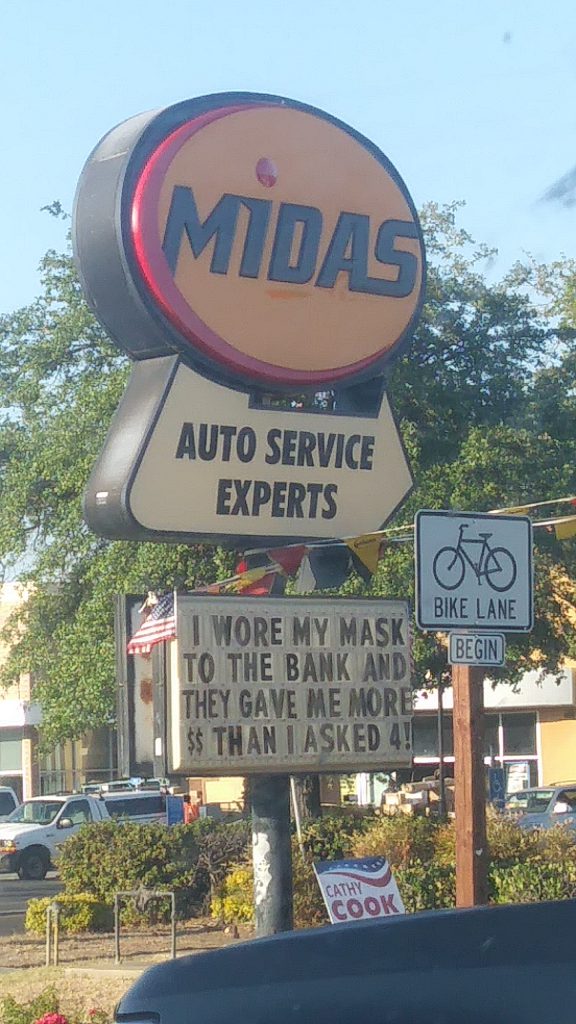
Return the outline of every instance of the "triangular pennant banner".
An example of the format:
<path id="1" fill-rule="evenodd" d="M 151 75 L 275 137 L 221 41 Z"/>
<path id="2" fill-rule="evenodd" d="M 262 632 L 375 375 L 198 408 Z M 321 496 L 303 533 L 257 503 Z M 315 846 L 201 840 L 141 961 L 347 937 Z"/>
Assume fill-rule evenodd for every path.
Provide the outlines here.
<path id="1" fill-rule="evenodd" d="M 217 582 L 210 584 L 205 588 L 204 592 L 210 595 L 216 596 L 227 593 L 235 593 L 236 582 L 228 581 Z"/>
<path id="2" fill-rule="evenodd" d="M 354 564 L 356 569 L 363 578 L 368 580 L 375 574 L 378 565 L 381 543 L 381 539 L 380 535 L 368 534 L 346 540 L 345 543 L 352 553 L 354 557 Z"/>
<path id="3" fill-rule="evenodd" d="M 351 566 L 350 552 L 345 545 L 340 544 L 311 548 L 308 555 L 311 570 L 316 580 L 316 589 L 333 589 L 341 586 L 348 577 Z"/>
<path id="4" fill-rule="evenodd" d="M 576 516 L 571 516 L 557 521 L 554 525 L 554 529 L 555 535 L 558 540 L 562 540 L 570 538 L 576 535 Z"/>
<path id="5" fill-rule="evenodd" d="M 309 555 L 305 555 L 301 562 L 296 584 L 296 593 L 301 594 L 308 593 L 315 590 L 317 585 L 315 576 L 311 568 Z"/>
<path id="6" fill-rule="evenodd" d="M 249 584 L 241 589 L 242 596 L 246 595 L 257 596 L 269 596 L 271 593 L 278 574 L 274 572 L 265 575 L 260 579 Z"/>
<path id="7" fill-rule="evenodd" d="M 236 567 L 236 574 L 243 574 L 255 568 L 266 567 L 271 568 L 270 560 L 266 551 L 249 551 L 244 553 L 242 558 Z"/>
<path id="8" fill-rule="evenodd" d="M 241 574 L 235 581 L 235 592 L 242 593 L 249 592 L 249 588 L 263 579 L 267 575 L 275 576 L 275 572 L 270 572 L 270 566 L 265 567 L 259 567 L 251 569 Z"/>
<path id="9" fill-rule="evenodd" d="M 301 565 L 302 561 L 308 550 L 305 545 L 294 545 L 288 547 L 269 550 L 267 553 L 271 560 L 279 564 L 288 576 L 296 575 Z"/>

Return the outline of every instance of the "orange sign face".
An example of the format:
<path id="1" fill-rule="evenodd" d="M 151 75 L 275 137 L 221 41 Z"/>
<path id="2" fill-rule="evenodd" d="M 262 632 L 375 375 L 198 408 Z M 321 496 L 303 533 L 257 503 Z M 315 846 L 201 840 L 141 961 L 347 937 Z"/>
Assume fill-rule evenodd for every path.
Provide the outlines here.
<path id="1" fill-rule="evenodd" d="M 211 375 L 243 386 L 253 384 L 282 388 L 334 386 L 374 376 L 412 333 L 422 305 L 424 281 L 424 253 L 420 227 L 410 196 L 395 169 L 374 145 L 341 122 L 313 108 L 275 97 L 231 94 L 186 102 L 154 116 L 132 149 L 123 178 L 121 212 L 123 259 L 142 302 L 165 330 L 165 339 L 193 366 L 208 367 Z"/>

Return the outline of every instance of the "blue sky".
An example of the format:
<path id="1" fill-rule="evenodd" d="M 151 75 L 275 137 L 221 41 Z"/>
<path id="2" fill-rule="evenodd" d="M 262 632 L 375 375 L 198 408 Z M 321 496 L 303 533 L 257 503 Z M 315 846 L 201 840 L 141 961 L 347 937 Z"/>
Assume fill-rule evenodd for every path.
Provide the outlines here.
<path id="1" fill-rule="evenodd" d="M 40 209 L 57 198 L 70 211 L 77 179 L 90 150 L 107 130 L 135 113 L 215 91 L 246 90 L 274 92 L 308 102 L 336 115 L 375 141 L 400 171 L 416 203 L 466 200 L 461 222 L 477 238 L 500 248 L 495 273 L 502 273 L 527 250 L 543 261 L 576 254 L 576 206 L 540 201 L 545 191 L 576 166 L 576 4 L 571 0 L 544 4 L 539 0 L 337 0 L 217 0 L 100 0 L 90 4 L 72 0 L 1 0 L 0 68 L 3 156 L 0 166 L 0 218 L 4 241 L 0 270 L 0 313 L 30 302 L 39 291 L 38 263 L 48 247 L 64 248 L 66 228 Z"/>

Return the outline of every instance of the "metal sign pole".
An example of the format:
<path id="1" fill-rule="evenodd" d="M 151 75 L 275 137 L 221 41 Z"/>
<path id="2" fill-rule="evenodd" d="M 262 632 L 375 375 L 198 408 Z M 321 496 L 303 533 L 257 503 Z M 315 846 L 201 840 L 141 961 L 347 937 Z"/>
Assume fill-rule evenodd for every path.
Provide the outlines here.
<path id="1" fill-rule="evenodd" d="M 255 920 L 257 937 L 264 937 L 291 930 L 293 925 L 292 868 L 290 822 L 290 780 L 288 775 L 252 775 L 250 789 L 252 817 L 252 836 Z"/>
<path id="2" fill-rule="evenodd" d="M 480 667 L 454 665 L 452 671 L 454 702 L 455 791 L 456 854 L 456 903 L 458 907 L 467 907 L 488 903 L 485 776 L 483 758 L 483 686 L 484 670 Z"/>
<path id="3" fill-rule="evenodd" d="M 445 769 L 444 757 L 445 753 L 444 746 L 444 722 L 443 691 L 444 685 L 441 671 L 438 677 L 438 704 L 437 721 L 438 743 L 439 768 L 438 779 L 439 794 L 438 811 L 439 817 L 443 822 L 446 818 L 447 809 L 446 802 Z"/>

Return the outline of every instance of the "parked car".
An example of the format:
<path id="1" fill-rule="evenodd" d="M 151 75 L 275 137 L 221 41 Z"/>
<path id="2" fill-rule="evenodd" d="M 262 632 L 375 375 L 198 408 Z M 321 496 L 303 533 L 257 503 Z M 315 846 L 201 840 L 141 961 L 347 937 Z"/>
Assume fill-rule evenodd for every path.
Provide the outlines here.
<path id="1" fill-rule="evenodd" d="M 134 792 L 103 794 L 102 799 L 105 804 L 110 817 L 132 821 L 144 824 L 154 822 L 166 823 L 166 800 L 165 795 L 159 792 L 138 790 Z"/>
<path id="2" fill-rule="evenodd" d="M 505 805 L 505 810 L 516 817 L 519 826 L 526 829 L 537 828 L 547 829 L 557 825 L 566 825 L 572 828 L 576 828 L 576 783 L 563 783 L 561 784 L 522 790 L 508 796 Z"/>
<path id="3" fill-rule="evenodd" d="M 0 821 L 5 820 L 19 804 L 19 801 L 17 795 L 11 787 L 4 786 L 0 786 Z"/>
<path id="4" fill-rule="evenodd" d="M 95 795 L 99 795 L 101 790 L 101 783 L 97 782 L 88 782 L 81 785 L 81 792 L 86 794 Z"/>
<path id="5" fill-rule="evenodd" d="M 32 798 L 19 805 L 0 826 L 0 872 L 17 872 L 22 879 L 42 880 L 54 862 L 59 848 L 67 839 L 76 834 L 84 823 L 101 821 L 109 817 L 104 801 L 87 794 L 54 795 Z"/>
<path id="6" fill-rule="evenodd" d="M 99 787 L 100 793 L 104 794 L 120 792 L 131 792 L 136 789 L 135 785 L 128 779 L 117 779 L 101 783 Z"/>
<path id="7" fill-rule="evenodd" d="M 229 1024 L 229 1020 L 255 1024 L 417 1024 L 573 1024 L 576 993 L 576 900 L 558 902 L 430 912 L 293 932 L 168 961 L 148 969 L 119 1001 L 115 1016 L 116 1024 L 192 1024 Z"/>
<path id="8" fill-rule="evenodd" d="M 168 792 L 170 788 L 170 780 L 166 778 L 149 778 L 145 779 L 140 779 L 136 785 L 136 788 L 141 791 L 157 791 Z"/>

